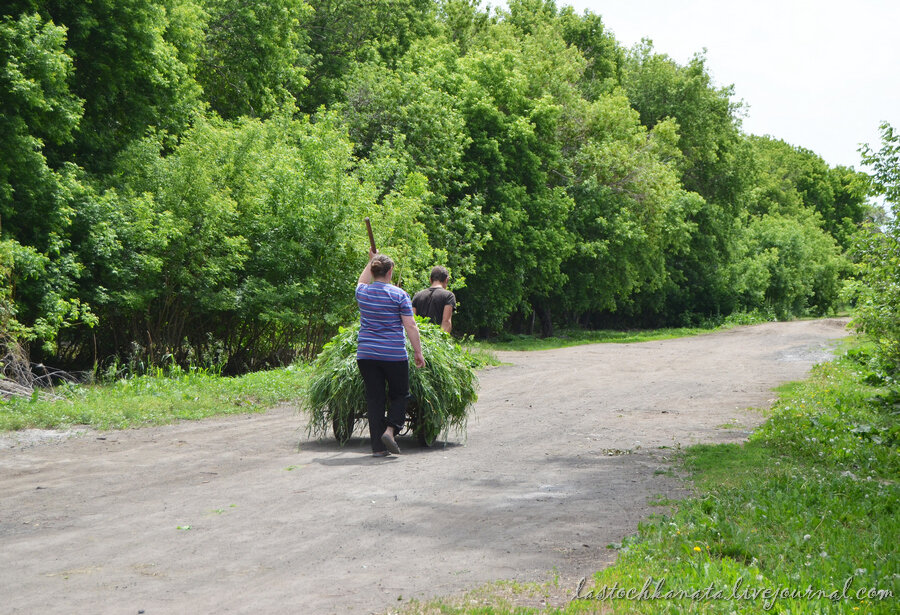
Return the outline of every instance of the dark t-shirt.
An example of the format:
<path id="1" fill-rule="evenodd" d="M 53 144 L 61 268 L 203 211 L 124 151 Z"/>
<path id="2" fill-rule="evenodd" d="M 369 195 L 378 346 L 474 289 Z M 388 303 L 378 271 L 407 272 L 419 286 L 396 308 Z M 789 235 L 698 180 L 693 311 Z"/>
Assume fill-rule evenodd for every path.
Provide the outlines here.
<path id="1" fill-rule="evenodd" d="M 456 300 L 455 295 L 451 292 L 439 287 L 431 287 L 416 293 L 412 300 L 412 306 L 418 315 L 429 318 L 435 324 L 439 326 L 442 324 L 443 315 L 445 306 L 450 305 L 455 308 L 456 304 Z"/>

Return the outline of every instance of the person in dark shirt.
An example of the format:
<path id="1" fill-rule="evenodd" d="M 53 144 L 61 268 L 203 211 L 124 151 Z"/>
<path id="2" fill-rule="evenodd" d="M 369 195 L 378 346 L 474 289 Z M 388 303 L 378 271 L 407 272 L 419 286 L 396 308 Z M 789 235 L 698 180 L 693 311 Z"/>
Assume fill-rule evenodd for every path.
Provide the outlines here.
<path id="1" fill-rule="evenodd" d="M 442 266 L 437 266 L 432 269 L 430 276 L 431 286 L 415 294 L 412 300 L 413 313 L 430 319 L 433 323 L 440 326 L 445 332 L 450 333 L 452 329 L 452 317 L 456 304 L 455 294 L 447 290 L 449 275 L 448 270 Z"/>

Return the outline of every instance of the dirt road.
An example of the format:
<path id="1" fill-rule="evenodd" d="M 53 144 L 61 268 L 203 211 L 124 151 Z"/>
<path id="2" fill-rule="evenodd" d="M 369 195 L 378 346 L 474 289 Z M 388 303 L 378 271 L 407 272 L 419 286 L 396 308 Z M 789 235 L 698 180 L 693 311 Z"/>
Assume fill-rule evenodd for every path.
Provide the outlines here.
<path id="1" fill-rule="evenodd" d="M 399 440 L 404 456 L 374 460 L 362 436 L 340 449 L 333 440 L 306 439 L 304 419 L 290 406 L 254 415 L 119 432 L 85 433 L 78 437 L 34 443 L 31 433 L 0 437 L 0 613 L 245 613 L 360 614 L 387 611 L 411 599 L 456 593 L 492 580 L 546 581 L 558 573 L 563 590 L 615 559 L 608 545 L 635 531 L 638 521 L 657 510 L 647 500 L 681 495 L 681 482 L 665 473 L 673 446 L 744 440 L 773 400 L 772 386 L 802 378 L 812 364 L 828 359 L 833 341 L 845 335 L 845 321 L 835 319 L 759 325 L 691 338 L 627 345 L 605 344 L 529 353 L 500 353 L 505 365 L 481 372 L 481 395 L 465 439 L 452 434 L 445 446 L 419 450 L 411 439 Z"/>

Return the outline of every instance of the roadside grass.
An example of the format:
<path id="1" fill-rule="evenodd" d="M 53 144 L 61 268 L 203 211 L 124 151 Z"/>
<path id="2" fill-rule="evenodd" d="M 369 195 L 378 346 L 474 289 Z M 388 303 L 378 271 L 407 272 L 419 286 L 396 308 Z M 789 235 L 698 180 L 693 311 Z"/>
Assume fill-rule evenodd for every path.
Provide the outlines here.
<path id="1" fill-rule="evenodd" d="M 685 599 L 604 601 L 613 612 L 678 613 L 749 613 L 764 610 L 795 613 L 896 613 L 900 587 L 900 562 L 896 556 L 900 537 L 900 505 L 897 406 L 886 390 L 864 382 L 868 371 L 851 358 L 846 357 L 816 367 L 808 380 L 784 387 L 768 421 L 743 445 L 694 446 L 685 451 L 684 459 L 699 495 L 679 504 L 673 516 L 650 519 L 622 548 L 616 565 L 596 574 L 589 590 L 595 599 L 611 587 L 642 589 L 651 580 L 650 596 L 661 582 L 660 593 L 681 592 Z M 580 600 L 570 604 L 565 613 L 591 612 L 597 601 Z M 868 590 L 892 593 L 870 595 Z"/>
<path id="2" fill-rule="evenodd" d="M 424 601 L 413 599 L 403 603 L 395 610 L 388 611 L 386 615 L 479 615 L 510 614 L 521 615 L 546 613 L 546 605 L 556 603 L 565 598 L 567 589 L 560 585 L 558 577 L 543 583 L 522 583 L 511 581 L 494 581 L 464 594 L 448 598 L 440 598 Z M 403 600 L 401 595 L 398 602 Z"/>
<path id="3" fill-rule="evenodd" d="M 0 400 L 0 432 L 30 428 L 53 429 L 80 425 L 101 429 L 117 429 L 170 423 L 179 420 L 195 420 L 223 414 L 259 412 L 280 402 L 298 399 L 302 393 L 307 370 L 305 366 L 298 366 L 259 372 L 235 378 L 222 377 L 209 370 L 194 368 L 183 370 L 176 366 L 152 370 L 151 374 L 117 377 L 120 372 L 113 371 L 105 376 L 111 382 L 103 384 L 58 386 L 53 391 L 63 399 L 53 401 L 41 398 Z M 470 335 L 459 341 L 468 354 L 474 370 L 502 364 L 494 353 L 499 350 L 538 350 L 594 343 L 628 343 L 691 336 L 729 327 L 772 321 L 770 314 L 732 314 L 726 318 L 708 321 L 697 327 L 625 331 L 598 331 L 570 330 L 552 338 L 518 335 L 490 341 L 475 341 Z"/>
<path id="4" fill-rule="evenodd" d="M 53 391 L 63 399 L 51 400 L 41 398 L 0 400 L 0 432 L 32 428 L 49 429 L 87 426 L 102 430 L 165 424 L 180 420 L 195 420 L 217 415 L 262 411 L 282 401 L 295 400 L 301 396 L 307 371 L 307 367 L 298 365 L 282 369 L 257 372 L 234 378 L 222 377 L 212 371 L 198 368 L 184 370 L 176 366 L 153 370 L 150 374 L 116 377 L 119 372 L 112 371 L 109 383 L 59 386 Z M 641 331 L 594 331 L 572 330 L 553 338 L 538 338 L 534 336 L 506 336 L 503 340 L 475 341 L 470 335 L 459 341 L 468 354 L 473 370 L 502 364 L 494 353 L 498 350 L 537 350 L 603 342 L 625 343 L 673 338 L 704 333 L 720 328 L 772 320 L 769 315 L 739 314 L 696 328 L 682 328 Z"/>
<path id="5" fill-rule="evenodd" d="M 401 613 L 433 613 L 461 615 L 623 613 L 895 613 L 900 611 L 900 559 L 897 552 L 900 541 L 900 427 L 900 395 L 867 367 L 865 353 L 857 350 L 813 369 L 809 379 L 784 386 L 767 422 L 745 444 L 699 445 L 683 450 L 682 463 L 694 484 L 696 496 L 676 503 L 672 514 L 654 516 L 639 525 L 637 533 L 619 544 L 617 562 L 569 592 L 553 606 L 536 606 L 529 599 L 541 586 L 521 590 L 522 601 L 505 591 L 492 600 L 466 598 L 411 605 Z"/>
<path id="6" fill-rule="evenodd" d="M 473 341 L 471 337 L 467 337 L 461 343 L 462 348 L 467 352 L 473 369 L 480 369 L 489 366 L 496 366 L 501 365 L 501 362 L 494 353 L 493 349 L 487 346 L 479 344 Z"/>
<path id="7" fill-rule="evenodd" d="M 544 350 L 599 343 L 630 343 L 661 340 L 697 335 L 710 332 L 715 329 L 689 328 L 667 328 L 669 329 L 619 331 L 615 330 L 589 330 L 571 329 L 562 331 L 556 336 L 543 338 L 532 335 L 520 334 L 509 334 L 496 338 L 475 343 L 475 347 L 499 351 L 529 351 Z"/>
<path id="8" fill-rule="evenodd" d="M 575 328 L 561 329 L 557 335 L 550 337 L 540 337 L 535 335 L 506 333 L 498 337 L 471 343 L 473 347 L 496 351 L 525 351 L 544 350 L 599 343 L 631 343 L 671 339 L 699 335 L 743 325 L 757 324 L 775 320 L 771 315 L 754 313 L 752 314 L 735 314 L 724 318 L 709 320 L 697 326 L 653 329 L 608 330 L 588 330 Z"/>
<path id="9" fill-rule="evenodd" d="M 197 420 L 218 415 L 261 412 L 281 402 L 299 400 L 303 393 L 309 366 L 296 364 L 285 368 L 254 372 L 238 377 L 223 377 L 211 370 L 199 368 L 183 369 L 177 366 L 153 369 L 147 374 L 121 376 L 122 372 L 113 372 L 113 377 L 101 376 L 106 382 L 91 384 L 68 384 L 55 387 L 53 391 L 59 399 L 48 399 L 36 395 L 30 399 L 16 398 L 0 401 L 0 432 L 32 428 L 45 429 L 60 429 L 85 425 L 100 430 L 117 429 L 166 424 L 181 420 Z M 501 364 L 491 350 L 473 346 L 468 338 L 462 343 L 474 369 Z"/>
<path id="10" fill-rule="evenodd" d="M 195 420 L 217 415 L 260 412 L 280 402 L 299 398 L 307 367 L 299 366 L 256 372 L 235 378 L 223 377 L 202 369 L 182 370 L 176 367 L 165 372 L 158 370 L 155 374 L 120 378 L 109 384 L 59 386 L 53 391 L 63 398 L 55 401 L 36 398 L 0 401 L 0 431 L 34 428 L 48 429 L 87 426 L 102 430 L 166 424 L 181 420 Z"/>

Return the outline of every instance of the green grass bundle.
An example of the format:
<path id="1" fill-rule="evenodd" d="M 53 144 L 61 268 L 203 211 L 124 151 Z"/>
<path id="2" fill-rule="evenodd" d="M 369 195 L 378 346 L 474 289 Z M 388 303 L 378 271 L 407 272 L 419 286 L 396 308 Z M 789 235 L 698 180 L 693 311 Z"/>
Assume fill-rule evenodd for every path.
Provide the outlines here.
<path id="1" fill-rule="evenodd" d="M 469 412 L 477 397 L 477 380 L 475 369 L 480 362 L 431 321 L 416 317 L 426 366 L 420 369 L 410 365 L 410 391 L 412 398 L 407 410 L 407 425 L 412 428 L 421 443 L 430 444 L 443 432 L 446 436 L 451 428 L 460 433 L 464 432 Z M 341 330 L 324 348 L 313 364 L 304 397 L 303 409 L 310 414 L 309 434 L 324 436 L 330 426 L 338 440 L 343 443 L 349 439 L 359 421 L 366 419 L 367 415 L 364 387 L 356 362 L 357 343 L 359 327 L 358 323 Z M 407 341 L 408 352 L 411 357 L 414 352 Z"/>

